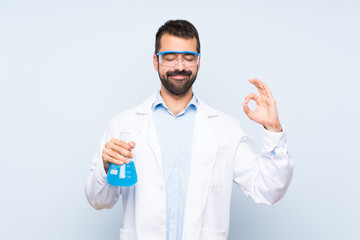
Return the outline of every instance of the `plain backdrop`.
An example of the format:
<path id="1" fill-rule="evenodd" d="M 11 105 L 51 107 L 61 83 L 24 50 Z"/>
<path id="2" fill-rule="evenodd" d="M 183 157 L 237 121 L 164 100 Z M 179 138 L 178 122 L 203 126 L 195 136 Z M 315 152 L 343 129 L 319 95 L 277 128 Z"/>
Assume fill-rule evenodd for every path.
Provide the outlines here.
<path id="1" fill-rule="evenodd" d="M 250 121 L 242 111 L 242 102 L 246 95 L 257 90 L 247 80 L 256 76 L 268 84 L 277 102 L 281 122 L 287 131 L 289 150 L 296 163 L 293 180 L 285 197 L 272 207 L 255 204 L 234 185 L 231 207 L 230 240 L 244 239 L 249 240 L 360 239 L 359 227 L 360 222 L 359 131 L 360 103 L 359 95 L 360 43 L 360 2 L 355 0 L 251 1 L 139 1 L 91 0 L 33 1 L 0 0 L 0 239 L 118 239 L 119 229 L 122 225 L 122 214 L 120 201 L 113 209 L 97 211 L 88 204 L 83 190 L 90 165 L 108 121 L 119 112 L 139 104 L 159 88 L 160 82 L 152 64 L 156 30 L 168 19 L 188 19 L 198 28 L 201 41 L 201 68 L 193 91 L 210 105 L 239 119 L 243 127 L 255 139 L 257 152 L 262 148 L 262 127 Z"/>

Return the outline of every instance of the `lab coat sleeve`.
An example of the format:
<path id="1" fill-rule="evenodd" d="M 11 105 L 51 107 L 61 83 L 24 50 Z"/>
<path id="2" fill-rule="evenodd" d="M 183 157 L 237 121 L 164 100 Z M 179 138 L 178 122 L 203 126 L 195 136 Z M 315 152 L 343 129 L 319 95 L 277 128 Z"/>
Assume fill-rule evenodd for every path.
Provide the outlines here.
<path id="1" fill-rule="evenodd" d="M 234 181 L 248 197 L 252 198 L 255 202 L 267 205 L 272 205 L 281 199 L 285 194 L 292 179 L 294 163 L 288 152 L 286 136 L 284 130 L 279 133 L 268 131 L 264 129 L 264 141 L 262 150 L 260 154 L 255 154 L 252 140 L 247 134 L 241 134 L 238 146 L 235 154 L 234 171 Z"/>
<path id="2" fill-rule="evenodd" d="M 85 192 L 88 202 L 97 210 L 105 208 L 112 208 L 116 203 L 121 195 L 121 187 L 113 186 L 107 183 L 106 177 L 107 177 L 104 167 L 102 157 L 102 152 L 105 145 L 110 139 L 114 137 L 111 125 L 111 121 L 103 136 L 100 144 L 99 149 L 95 155 L 91 163 L 90 169 L 90 173 L 87 179 L 85 187 Z"/>

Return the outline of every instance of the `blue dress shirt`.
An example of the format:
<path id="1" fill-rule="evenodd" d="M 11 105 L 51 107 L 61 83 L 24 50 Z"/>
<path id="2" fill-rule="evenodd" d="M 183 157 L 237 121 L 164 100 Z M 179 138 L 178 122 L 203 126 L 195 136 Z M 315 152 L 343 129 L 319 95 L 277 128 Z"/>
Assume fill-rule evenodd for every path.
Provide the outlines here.
<path id="1" fill-rule="evenodd" d="M 163 166 L 163 171 L 166 187 L 167 206 L 166 223 L 166 232 L 167 240 L 178 240 L 182 239 L 182 235 L 184 212 L 185 206 L 186 192 L 190 167 L 195 120 L 196 109 L 197 105 L 197 100 L 194 95 L 187 107 L 180 113 L 176 117 L 172 114 L 164 102 L 159 91 L 152 107 L 155 125 L 161 149 L 162 162 Z"/>

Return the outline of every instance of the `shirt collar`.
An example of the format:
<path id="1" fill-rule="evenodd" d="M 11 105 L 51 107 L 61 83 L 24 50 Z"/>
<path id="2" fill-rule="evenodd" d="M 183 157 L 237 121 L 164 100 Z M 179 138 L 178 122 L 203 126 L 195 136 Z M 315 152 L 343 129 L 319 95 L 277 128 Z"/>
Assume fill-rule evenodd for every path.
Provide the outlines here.
<path id="1" fill-rule="evenodd" d="M 156 95 L 155 99 L 152 105 L 152 110 L 155 111 L 158 107 L 162 107 L 169 111 L 169 110 L 160 94 L 160 90 L 159 90 Z M 192 108 L 195 110 L 196 110 L 198 105 L 198 100 L 194 93 L 193 96 L 191 100 L 187 106 L 182 113 L 186 112 L 187 111 Z"/>

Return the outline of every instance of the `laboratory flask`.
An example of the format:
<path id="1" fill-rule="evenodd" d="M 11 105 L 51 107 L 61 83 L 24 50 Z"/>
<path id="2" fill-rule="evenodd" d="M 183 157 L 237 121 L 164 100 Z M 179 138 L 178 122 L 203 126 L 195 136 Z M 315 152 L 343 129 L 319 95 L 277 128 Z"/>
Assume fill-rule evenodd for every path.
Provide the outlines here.
<path id="1" fill-rule="evenodd" d="M 112 185 L 117 186 L 128 187 L 134 185 L 137 181 L 137 175 L 134 162 L 136 155 L 134 149 L 136 148 L 132 149 L 133 159 L 128 159 L 131 161 L 127 164 L 118 165 L 110 163 L 110 165 L 107 176 L 107 182 Z M 120 140 L 121 140 L 127 143 L 133 140 L 131 138 L 131 133 L 127 132 L 121 132 L 120 135 Z"/>

